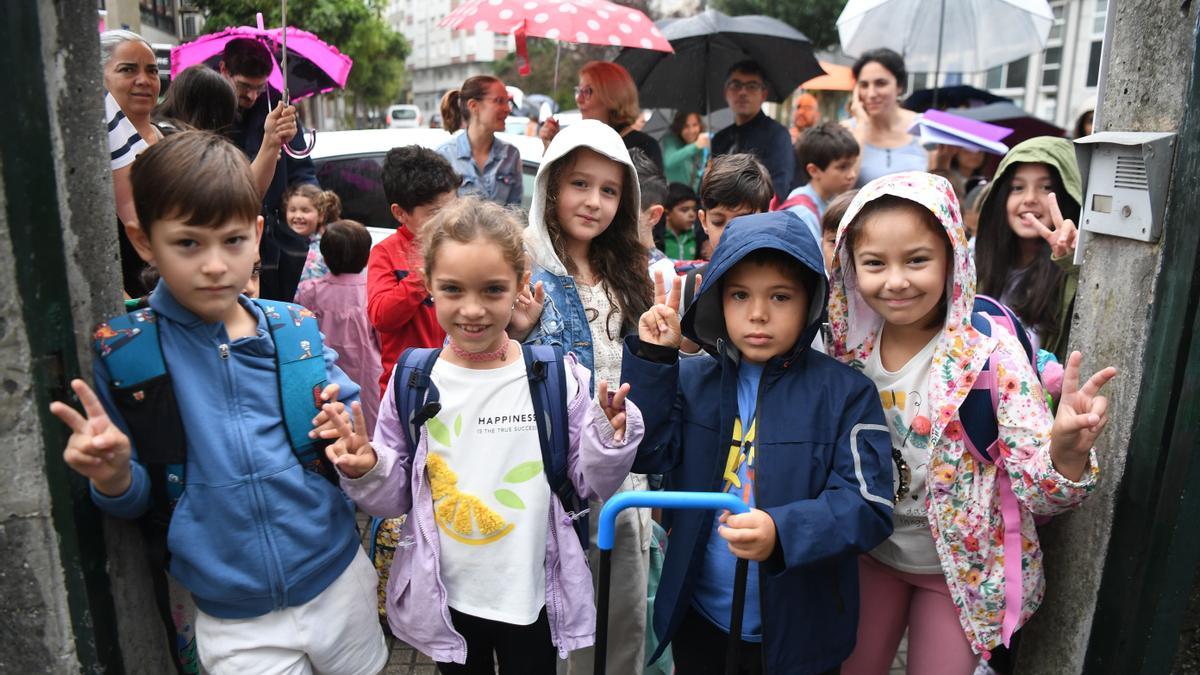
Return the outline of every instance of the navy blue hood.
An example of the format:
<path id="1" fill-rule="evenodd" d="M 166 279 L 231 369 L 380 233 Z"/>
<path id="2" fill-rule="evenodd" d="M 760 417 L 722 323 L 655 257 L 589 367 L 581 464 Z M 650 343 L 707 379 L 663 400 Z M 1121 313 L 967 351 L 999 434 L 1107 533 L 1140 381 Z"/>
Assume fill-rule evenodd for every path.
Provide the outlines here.
<path id="1" fill-rule="evenodd" d="M 810 288 L 809 309 L 805 330 L 797 344 L 798 349 L 807 348 L 824 318 L 827 303 L 828 285 L 825 275 L 823 254 L 806 225 L 791 211 L 778 211 L 744 216 L 733 219 L 726 228 L 709 264 L 703 273 L 701 286 L 694 301 L 683 316 L 681 326 L 683 334 L 714 355 L 718 355 L 722 343 L 728 341 L 720 293 L 720 279 L 742 259 L 758 249 L 775 249 L 787 253 L 812 272 L 816 287 Z"/>

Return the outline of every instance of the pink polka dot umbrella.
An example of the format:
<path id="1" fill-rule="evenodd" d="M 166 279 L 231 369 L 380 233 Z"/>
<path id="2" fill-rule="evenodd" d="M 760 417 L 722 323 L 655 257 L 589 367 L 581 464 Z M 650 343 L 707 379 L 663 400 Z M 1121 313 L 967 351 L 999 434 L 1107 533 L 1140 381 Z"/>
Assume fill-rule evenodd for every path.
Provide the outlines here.
<path id="1" fill-rule="evenodd" d="M 522 75 L 529 73 L 525 36 L 531 36 L 569 42 L 638 48 L 673 53 L 673 48 L 660 31 L 643 12 L 604 0 L 467 0 L 439 22 L 440 26 L 458 29 L 470 29 L 516 35 L 518 60 Z"/>

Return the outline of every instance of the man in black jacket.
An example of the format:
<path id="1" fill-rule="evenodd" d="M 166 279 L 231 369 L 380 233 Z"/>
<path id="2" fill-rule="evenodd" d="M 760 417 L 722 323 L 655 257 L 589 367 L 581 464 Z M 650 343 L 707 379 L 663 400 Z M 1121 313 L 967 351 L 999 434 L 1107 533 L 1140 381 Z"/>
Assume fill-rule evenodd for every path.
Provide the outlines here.
<path id="1" fill-rule="evenodd" d="M 726 76 L 725 95 L 735 118 L 734 124 L 723 129 L 713 136 L 711 147 L 714 157 L 726 154 L 751 153 L 761 161 L 770 174 L 776 197 L 780 200 L 786 199 L 792 188 L 795 172 L 795 157 L 789 132 L 780 124 L 763 113 L 761 108 L 769 93 L 763 69 L 758 63 L 748 60 L 734 64 Z"/>
<path id="2" fill-rule="evenodd" d="M 265 298 L 289 301 L 293 298 L 308 251 L 308 242 L 287 227 L 283 211 L 283 195 L 289 186 L 306 183 L 318 185 L 311 159 L 295 159 L 283 153 L 276 165 L 275 174 L 263 200 L 262 209 L 265 225 L 260 247 L 262 270 L 260 294 Z M 269 104 L 279 104 L 279 92 L 268 92 L 267 80 L 274 67 L 274 60 L 266 46 L 254 39 L 240 38 L 226 43 L 219 69 L 233 87 L 237 96 L 238 112 L 230 136 L 252 162 L 261 147 Z M 297 133 L 290 143 L 293 149 L 302 150 L 305 144 L 303 127 L 297 118 Z"/>

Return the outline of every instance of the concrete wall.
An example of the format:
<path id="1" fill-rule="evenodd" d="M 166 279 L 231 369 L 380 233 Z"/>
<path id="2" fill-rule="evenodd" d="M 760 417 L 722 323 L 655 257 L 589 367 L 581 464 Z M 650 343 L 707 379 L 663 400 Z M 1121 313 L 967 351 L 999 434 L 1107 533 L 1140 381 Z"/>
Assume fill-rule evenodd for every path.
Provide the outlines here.
<path id="1" fill-rule="evenodd" d="M 1130 433 L 1138 412 L 1137 394 L 1143 377 L 1150 312 L 1155 300 L 1153 293 L 1162 262 L 1162 245 L 1091 234 L 1083 241 L 1084 260 L 1072 327 L 1071 347 L 1084 353 L 1083 368 L 1088 374 L 1106 365 L 1116 366 L 1121 373 L 1106 389 L 1111 402 L 1108 427 L 1097 445 L 1103 475 L 1097 493 L 1076 512 L 1057 518 L 1042 530 L 1047 581 L 1046 602 L 1025 629 L 1019 655 L 1020 673 L 1057 675 L 1082 672 L 1110 533 L 1116 496 L 1129 452 Z M 1181 3 L 1170 0 L 1124 0 L 1109 6 L 1116 14 L 1109 55 L 1109 70 L 1096 130 L 1176 131 L 1183 117 L 1186 89 L 1191 77 L 1193 34 L 1200 3 Z"/>
<path id="2" fill-rule="evenodd" d="M 7 469 L 0 473 L 0 597 L 4 597 L 4 610 L 0 614 L 0 673 L 79 672 L 69 617 L 65 583 L 44 467 L 45 449 L 38 424 L 38 412 L 34 409 L 32 361 L 15 276 L 15 266 L 2 178 L 0 174 L 0 356 L 0 428 L 6 429 Z"/>
<path id="3" fill-rule="evenodd" d="M 89 341 L 92 326 L 103 317 L 121 311 L 114 209 L 103 118 L 102 89 L 94 4 L 40 0 L 12 8 L 6 19 L 20 35 L 9 34 L 5 63 L 23 74 L 5 117 L 10 135 L 36 128 L 40 133 L 8 138 L 0 164 L 9 163 L 10 173 L 0 173 L 0 428 L 6 429 L 6 470 L 0 473 L 0 628 L 0 673 L 42 673 L 111 672 L 124 664 L 126 672 L 173 672 L 149 589 L 139 535 L 132 523 L 103 522 L 103 541 L 97 539 L 101 524 L 79 482 L 71 483 L 61 459 L 62 428 L 46 409 L 48 393 L 61 389 L 72 372 L 58 372 L 60 364 L 90 374 Z M 55 335 L 54 347 L 29 337 L 37 332 L 24 322 L 31 302 L 48 314 L 45 321 L 74 327 Z M 38 196 L 14 182 L 25 169 L 36 171 Z M 69 304 L 55 302 L 54 289 L 69 288 Z M 62 238 L 61 256 L 45 243 Z"/>

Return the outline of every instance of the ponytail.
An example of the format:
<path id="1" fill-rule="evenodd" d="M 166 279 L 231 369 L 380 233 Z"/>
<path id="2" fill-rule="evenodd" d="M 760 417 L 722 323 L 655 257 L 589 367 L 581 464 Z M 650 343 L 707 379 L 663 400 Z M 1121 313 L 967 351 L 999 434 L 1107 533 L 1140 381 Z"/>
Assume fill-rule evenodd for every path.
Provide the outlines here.
<path id="1" fill-rule="evenodd" d="M 461 93 L 459 89 L 454 89 L 447 92 L 442 98 L 440 104 L 440 109 L 442 117 L 442 128 L 452 134 L 462 128 L 464 121 L 464 117 L 461 112 Z"/>
<path id="2" fill-rule="evenodd" d="M 460 88 L 449 91 L 442 98 L 440 105 L 444 129 L 452 134 L 465 126 L 470 120 L 469 102 L 487 96 L 488 88 L 497 83 L 503 83 L 498 78 L 487 75 L 477 75 L 467 79 Z"/>

